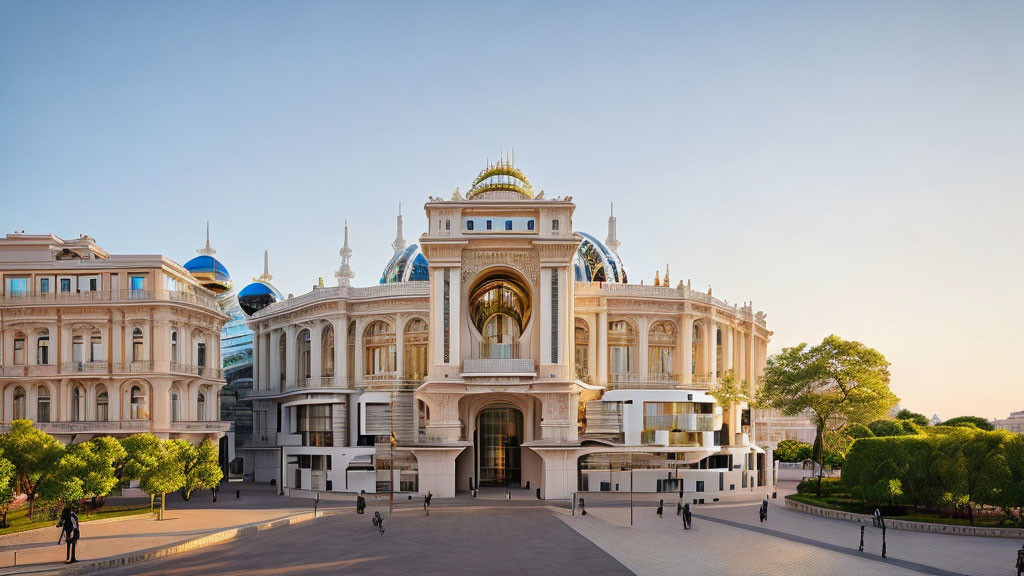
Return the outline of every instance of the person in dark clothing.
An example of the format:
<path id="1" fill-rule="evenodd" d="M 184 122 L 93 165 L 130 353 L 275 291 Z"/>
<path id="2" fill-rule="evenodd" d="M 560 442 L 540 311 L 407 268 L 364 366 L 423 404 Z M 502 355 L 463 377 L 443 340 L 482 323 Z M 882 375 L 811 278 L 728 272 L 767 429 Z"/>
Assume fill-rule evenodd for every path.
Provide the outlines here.
<path id="1" fill-rule="evenodd" d="M 657 514 L 658 518 L 662 518 L 663 516 L 663 507 L 664 505 L 663 500 L 659 500 L 659 505 L 657 509 Z"/>
<path id="2" fill-rule="evenodd" d="M 425 509 L 427 515 L 429 515 L 429 509 L 432 497 L 432 494 L 429 490 L 428 493 L 424 498 L 424 511 Z"/>
<path id="3" fill-rule="evenodd" d="M 764 523 L 767 519 L 768 503 L 768 499 L 763 499 L 761 506 L 759 510 L 759 514 L 760 522 Z"/>
<path id="4" fill-rule="evenodd" d="M 1021 550 L 1018 551 L 1017 556 L 1016 566 L 1017 570 L 1017 576 L 1022 576 L 1024 573 L 1024 546 L 1022 546 Z"/>
<path id="5" fill-rule="evenodd" d="M 76 557 L 77 542 L 80 538 L 79 521 L 77 514 L 70 507 L 66 507 L 63 511 L 60 520 L 56 526 L 62 529 L 62 537 L 66 544 L 66 559 L 65 564 L 74 563 L 78 561 Z M 60 542 L 60 537 L 58 543 Z"/>
<path id="6" fill-rule="evenodd" d="M 690 509 L 690 503 L 684 504 L 682 513 L 683 517 L 683 521 L 684 529 L 689 530 L 692 524 L 692 517 Z"/>
<path id="7" fill-rule="evenodd" d="M 585 507 L 585 503 L 583 497 L 579 498 L 579 508 L 582 516 L 585 516 L 587 513 Z"/>
<path id="8" fill-rule="evenodd" d="M 365 491 L 366 490 L 362 490 L 357 497 L 356 507 L 357 509 L 357 514 L 364 514 L 366 506 Z"/>
<path id="9" fill-rule="evenodd" d="M 375 511 L 372 521 L 373 525 L 377 527 L 380 535 L 384 535 L 383 519 L 379 511 Z"/>
<path id="10" fill-rule="evenodd" d="M 682 504 L 681 502 L 677 502 L 677 517 L 681 516 L 682 510 Z"/>

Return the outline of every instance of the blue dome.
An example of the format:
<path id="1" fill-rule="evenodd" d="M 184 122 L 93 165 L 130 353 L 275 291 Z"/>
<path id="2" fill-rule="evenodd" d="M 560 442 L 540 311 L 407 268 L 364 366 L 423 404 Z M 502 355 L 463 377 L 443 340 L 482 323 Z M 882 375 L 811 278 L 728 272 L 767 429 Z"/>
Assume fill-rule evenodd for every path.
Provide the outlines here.
<path id="1" fill-rule="evenodd" d="M 246 314 L 250 316 L 256 312 L 274 303 L 284 299 L 282 295 L 272 286 L 264 282 L 256 281 L 244 287 L 238 294 L 238 299 L 239 305 Z"/>
<path id="2" fill-rule="evenodd" d="M 625 268 L 619 256 L 598 239 L 587 233 L 576 231 L 583 239 L 577 250 L 574 260 L 575 277 L 576 281 L 626 283 L 628 282 Z"/>
<path id="3" fill-rule="evenodd" d="M 428 263 L 418 244 L 412 244 L 396 254 L 387 265 L 380 280 L 380 284 L 414 281 L 429 281 Z"/>
<path id="4" fill-rule="evenodd" d="M 190 260 L 184 264 L 184 268 L 188 271 L 205 287 L 217 293 L 225 292 L 231 289 L 232 283 L 229 273 L 225 266 L 214 257 L 207 255 L 200 255 Z"/>

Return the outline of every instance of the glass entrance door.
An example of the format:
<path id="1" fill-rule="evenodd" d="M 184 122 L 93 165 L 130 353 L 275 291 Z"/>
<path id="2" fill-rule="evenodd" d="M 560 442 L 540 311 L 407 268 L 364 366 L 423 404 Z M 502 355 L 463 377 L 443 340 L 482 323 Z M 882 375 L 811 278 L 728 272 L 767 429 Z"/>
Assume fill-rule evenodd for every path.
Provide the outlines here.
<path id="1" fill-rule="evenodd" d="M 509 407 L 500 407 L 484 409 L 477 418 L 477 443 L 479 470 L 479 486 L 504 486 L 507 484 L 517 486 L 521 483 L 520 445 L 523 437 L 523 415 L 519 410 Z"/>

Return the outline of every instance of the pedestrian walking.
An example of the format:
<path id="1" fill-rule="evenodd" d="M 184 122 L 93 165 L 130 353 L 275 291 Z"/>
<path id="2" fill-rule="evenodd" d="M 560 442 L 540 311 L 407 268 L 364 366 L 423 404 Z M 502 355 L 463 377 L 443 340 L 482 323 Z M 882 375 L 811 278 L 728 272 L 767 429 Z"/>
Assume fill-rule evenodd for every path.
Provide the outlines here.
<path id="1" fill-rule="evenodd" d="M 759 514 L 760 522 L 764 523 L 767 519 L 768 501 L 766 497 L 762 502 L 761 506 L 759 510 Z"/>
<path id="2" fill-rule="evenodd" d="M 664 505 L 663 500 L 659 500 L 659 505 L 657 509 L 657 514 L 658 518 L 662 518 L 663 516 L 663 507 Z"/>
<path id="3" fill-rule="evenodd" d="M 62 533 L 58 540 L 58 545 L 63 537 L 66 544 L 66 559 L 65 564 L 74 563 L 78 561 L 76 557 L 77 542 L 80 537 L 79 520 L 76 512 L 69 506 L 64 509 L 60 519 L 56 527 L 61 528 Z"/>
<path id="4" fill-rule="evenodd" d="M 877 507 L 873 514 L 873 526 L 877 528 L 881 526 L 882 516 L 880 510 Z"/>
<path id="5" fill-rule="evenodd" d="M 1024 545 L 1017 553 L 1017 559 L 1016 564 L 1017 572 L 1017 576 L 1022 576 L 1024 573 Z"/>
<path id="6" fill-rule="evenodd" d="M 423 506 L 425 511 L 428 516 L 429 514 L 429 509 L 431 501 L 432 495 L 432 494 L 429 490 L 428 493 L 424 498 L 424 502 Z"/>
<path id="7" fill-rule="evenodd" d="M 361 490 L 357 498 L 356 506 L 357 510 L 357 514 L 364 514 L 366 506 L 365 490 Z"/>
<path id="8" fill-rule="evenodd" d="M 372 521 L 373 525 L 378 528 L 380 535 L 383 535 L 385 531 L 383 527 L 383 518 L 379 511 L 375 511 Z"/>
<path id="9" fill-rule="evenodd" d="M 586 512 L 584 499 L 581 496 L 579 499 L 579 509 L 581 513 L 582 516 L 586 516 L 587 512 Z"/>
<path id="10" fill-rule="evenodd" d="M 689 530 L 692 524 L 692 517 L 689 503 L 683 504 L 682 513 L 682 517 L 684 529 Z"/>

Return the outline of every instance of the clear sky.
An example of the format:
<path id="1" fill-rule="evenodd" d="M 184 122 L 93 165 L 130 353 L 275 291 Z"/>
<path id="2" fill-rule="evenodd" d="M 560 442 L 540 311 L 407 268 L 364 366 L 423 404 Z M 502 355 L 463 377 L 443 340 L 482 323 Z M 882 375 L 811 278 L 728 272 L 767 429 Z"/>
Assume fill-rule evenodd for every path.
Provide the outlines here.
<path id="1" fill-rule="evenodd" d="M 839 2 L 571 3 L 43 2 L 0 0 L 0 232 L 19 230 L 73 237 L 86 232 L 114 253 L 163 253 L 183 263 L 202 245 L 205 220 L 211 220 L 213 244 L 239 286 L 261 272 L 263 248 L 269 249 L 275 282 L 283 292 L 304 293 L 322 276 L 333 285 L 344 218 L 350 220 L 357 284 L 375 284 L 390 255 L 397 205 L 402 202 L 410 242 L 425 229 L 422 206 L 427 197 L 466 189 L 487 160 L 510 146 L 536 189 L 576 199 L 575 227 L 604 238 L 609 203 L 615 201 L 622 255 L 633 281 L 650 283 L 655 270 L 671 264 L 673 282 L 687 278 L 730 302 L 752 300 L 775 332 L 769 351 L 835 334 L 876 347 L 892 362 L 893 387 L 905 408 L 946 417 L 963 414 L 999 417 L 1024 408 L 1024 289 L 1024 2 Z"/>

